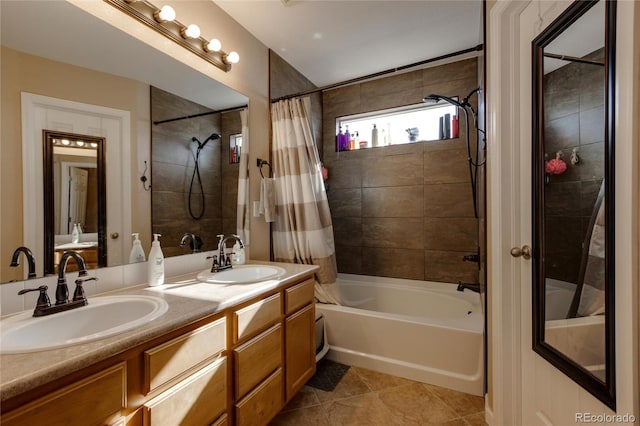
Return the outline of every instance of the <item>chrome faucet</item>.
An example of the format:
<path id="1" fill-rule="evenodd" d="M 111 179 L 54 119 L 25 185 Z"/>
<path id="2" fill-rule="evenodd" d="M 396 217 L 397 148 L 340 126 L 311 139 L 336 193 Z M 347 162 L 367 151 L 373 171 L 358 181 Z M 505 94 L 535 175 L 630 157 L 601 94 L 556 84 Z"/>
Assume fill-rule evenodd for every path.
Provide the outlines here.
<path id="1" fill-rule="evenodd" d="M 98 279 L 95 277 L 81 279 L 88 275 L 84 260 L 79 254 L 73 251 L 67 251 L 62 256 L 58 265 L 58 280 L 56 290 L 56 303 L 52 307 L 47 292 L 48 287 L 43 285 L 37 288 L 24 289 L 17 293 L 20 295 L 33 291 L 39 291 L 40 293 L 33 316 L 36 317 L 48 315 L 77 308 L 88 304 L 83 287 L 84 282 Z M 78 279 L 75 280 L 76 287 L 74 292 L 73 299 L 69 302 L 69 293 L 65 275 L 67 265 L 69 258 L 73 258 L 77 263 L 79 271 Z"/>
<path id="2" fill-rule="evenodd" d="M 35 267 L 35 258 L 32 253 L 31 250 L 24 246 L 20 246 L 14 251 L 10 265 L 12 267 L 19 267 L 19 254 L 22 252 L 25 256 L 27 260 L 28 264 L 28 278 L 30 279 L 36 277 Z"/>
<path id="3" fill-rule="evenodd" d="M 200 252 L 200 248 L 202 247 L 203 243 L 202 239 L 198 236 L 192 233 L 185 233 L 182 237 L 182 238 L 180 242 L 180 246 L 185 246 L 187 241 L 190 239 L 190 248 L 192 249 L 192 253 L 196 253 Z"/>
<path id="4" fill-rule="evenodd" d="M 242 240 L 238 235 L 234 234 L 230 234 L 226 235 L 221 234 L 217 236 L 221 239 L 220 240 L 218 246 L 219 253 L 217 258 L 215 255 L 207 258 L 213 258 L 213 264 L 210 272 L 217 272 L 228 269 L 232 268 L 231 260 L 229 254 L 225 254 L 225 246 L 228 240 L 236 240 L 239 244 L 241 248 L 244 248 L 244 244 Z"/>

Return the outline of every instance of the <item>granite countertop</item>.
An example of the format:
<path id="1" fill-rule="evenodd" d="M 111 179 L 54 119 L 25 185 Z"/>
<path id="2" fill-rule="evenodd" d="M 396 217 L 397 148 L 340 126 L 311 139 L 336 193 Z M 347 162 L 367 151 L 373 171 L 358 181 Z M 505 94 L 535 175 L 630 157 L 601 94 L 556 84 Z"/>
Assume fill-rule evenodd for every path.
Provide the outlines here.
<path id="1" fill-rule="evenodd" d="M 196 279 L 197 272 L 166 279 L 164 285 L 155 287 L 138 286 L 94 296 L 110 295 L 153 295 L 164 299 L 169 305 L 166 313 L 149 323 L 117 335 L 81 344 L 50 350 L 17 354 L 0 354 L 0 401 L 6 400 L 117 354 L 200 319 L 219 312 L 264 293 L 284 286 L 317 270 L 318 266 L 270 262 L 252 262 L 247 263 L 281 266 L 286 272 L 277 279 L 250 284 L 225 285 L 202 283 Z"/>

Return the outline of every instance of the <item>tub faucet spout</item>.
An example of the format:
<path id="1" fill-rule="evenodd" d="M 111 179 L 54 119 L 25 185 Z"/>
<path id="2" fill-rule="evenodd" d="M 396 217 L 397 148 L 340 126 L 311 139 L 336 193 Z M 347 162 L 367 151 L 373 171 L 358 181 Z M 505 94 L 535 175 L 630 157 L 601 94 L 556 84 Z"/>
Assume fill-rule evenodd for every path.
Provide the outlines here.
<path id="1" fill-rule="evenodd" d="M 189 245 L 192 250 L 192 253 L 196 253 L 200 252 L 201 246 L 202 248 L 203 243 L 202 239 L 198 236 L 192 233 L 185 233 L 182 237 L 181 241 L 180 242 L 180 246 L 185 246 L 187 241 L 190 240 L 190 241 Z"/>
<path id="2" fill-rule="evenodd" d="M 456 290 L 461 292 L 467 289 L 477 293 L 480 293 L 480 284 L 478 283 L 467 283 L 460 281 L 459 282 Z"/>

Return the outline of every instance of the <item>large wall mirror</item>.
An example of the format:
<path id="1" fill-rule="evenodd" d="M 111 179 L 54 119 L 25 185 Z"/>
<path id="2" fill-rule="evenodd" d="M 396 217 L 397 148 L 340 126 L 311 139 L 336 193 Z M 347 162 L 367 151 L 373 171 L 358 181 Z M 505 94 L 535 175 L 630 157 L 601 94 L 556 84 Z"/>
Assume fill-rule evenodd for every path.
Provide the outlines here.
<path id="1" fill-rule="evenodd" d="M 608 406 L 615 409 L 614 318 L 614 158 L 614 103 L 615 1 L 576 1 L 533 41 L 533 234 L 534 238 L 533 299 L 533 349 Z"/>
<path id="2" fill-rule="evenodd" d="M 194 120 L 183 120 L 165 124 L 153 124 L 151 87 L 157 88 L 170 95 L 171 109 L 160 119 L 173 119 L 189 114 L 185 106 L 197 105 L 200 111 L 220 111 L 248 105 L 248 97 L 242 94 L 93 16 L 67 1 L 0 1 L 3 105 L 2 112 L 2 139 L 16 141 L 13 145 L 3 144 L 3 164 L 15 164 L 24 166 L 25 162 L 39 162 L 34 167 L 44 170 L 44 159 L 24 156 L 19 141 L 26 132 L 34 133 L 29 142 L 42 153 L 42 129 L 58 132 L 79 134 L 79 140 L 104 137 L 107 202 L 105 224 L 106 252 L 98 257 L 95 267 L 128 264 L 132 231 L 146 235 L 143 246 L 148 253 L 152 230 L 157 229 L 156 219 L 165 217 L 176 203 L 165 203 L 152 206 L 151 199 L 159 199 L 159 193 L 176 185 L 181 204 L 186 202 L 184 179 L 193 168 L 194 137 L 203 142 L 212 132 L 221 134 L 222 139 L 208 144 L 201 158 L 219 148 L 219 158 L 227 158 L 229 134 L 238 132 L 239 119 L 234 118 L 227 135 L 227 117 L 210 118 L 215 126 L 196 128 Z M 63 245 L 68 231 L 55 231 L 55 219 L 41 209 L 36 209 L 32 220 L 25 220 L 25 210 L 18 207 L 23 194 L 42 200 L 46 189 L 19 185 L 20 169 L 18 165 L 15 172 L 16 185 L 2 193 L 2 201 L 16 200 L 16 207 L 11 215 L 3 215 L 0 283 L 24 278 L 21 268 L 10 268 L 10 255 L 18 246 L 27 245 L 36 255 L 37 276 L 54 271 L 55 245 Z M 58 126 L 43 127 L 39 130 L 21 129 L 21 92 L 129 113 L 130 127 L 125 128 L 126 138 L 115 141 L 113 136 L 101 131 L 101 124 L 88 124 L 85 130 Z M 216 214 L 215 220 L 204 220 L 211 216 L 215 203 L 222 198 L 235 205 L 235 193 L 220 188 L 222 180 L 217 178 L 235 173 L 222 167 L 211 176 L 203 176 L 208 210 L 196 229 L 192 222 L 162 232 L 168 235 L 162 239 L 166 256 L 190 254 L 190 243 L 180 247 L 180 237 L 187 232 L 204 233 L 203 229 L 215 237 L 206 238 L 207 249 L 216 243 L 215 235 L 232 229 L 222 220 L 233 215 Z M 129 163 L 122 165 L 122 184 L 113 186 L 109 170 L 114 171 L 114 164 L 108 164 L 114 152 L 118 152 L 117 158 L 128 158 Z M 174 148 L 181 161 L 179 172 L 166 173 L 169 167 L 178 168 L 164 160 L 165 170 L 161 166 L 160 153 L 167 159 Z M 146 192 L 140 178 L 145 168 L 147 164 L 146 176 L 153 189 Z M 45 257 L 44 223 L 51 221 L 46 238 L 51 244 Z M 28 230 L 37 236 L 37 244 L 22 235 Z M 166 137 L 162 148 L 155 146 L 161 134 Z M 92 233 L 85 228 L 85 243 L 100 241 L 89 241 Z M 123 226 L 113 226 L 117 221 L 114 215 L 122 216 Z M 133 205 L 123 212 L 122 205 Z M 217 190 L 206 185 L 218 185 Z M 27 262 L 21 259 L 21 267 Z"/>

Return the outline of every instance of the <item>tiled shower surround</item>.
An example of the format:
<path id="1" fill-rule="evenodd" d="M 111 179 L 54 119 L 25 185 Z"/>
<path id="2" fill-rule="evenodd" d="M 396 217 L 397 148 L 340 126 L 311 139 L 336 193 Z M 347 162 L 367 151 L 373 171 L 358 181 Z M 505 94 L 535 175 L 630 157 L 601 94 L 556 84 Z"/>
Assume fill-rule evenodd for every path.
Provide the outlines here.
<path id="1" fill-rule="evenodd" d="M 188 245 L 182 248 L 179 244 L 183 233 L 194 233 L 203 239 L 203 250 L 211 250 L 217 246 L 218 234 L 235 232 L 237 195 L 238 164 L 229 164 L 229 135 L 242 132 L 239 111 L 222 114 L 215 114 L 194 118 L 152 125 L 152 155 L 151 176 L 152 198 L 152 232 L 161 234 L 161 244 L 165 257 L 190 253 Z M 159 89 L 151 87 L 151 121 L 158 121 L 211 111 L 204 107 Z M 205 210 L 201 219 L 195 220 L 190 216 L 188 207 L 189 189 L 194 168 L 194 155 L 197 144 L 191 140 L 194 136 L 203 142 L 212 133 L 220 133 L 222 138 L 209 142 L 200 153 L 199 168 L 205 195 Z M 192 210 L 197 216 L 201 208 L 200 188 L 195 178 L 193 187 Z"/>
<path id="2" fill-rule="evenodd" d="M 434 93 L 461 99 L 478 86 L 477 59 L 473 58 L 452 63 L 343 87 L 323 93 L 323 137 L 322 156 L 329 173 L 329 199 L 333 223 L 339 272 L 455 283 L 460 280 L 478 282 L 478 264 L 462 261 L 463 255 L 475 253 L 478 245 L 478 222 L 474 216 L 465 142 L 464 115 L 460 115 L 460 138 L 438 141 L 421 141 L 414 143 L 341 152 L 335 152 L 336 117 L 420 103 L 424 96 Z M 475 131 L 471 120 L 471 145 L 475 149 Z M 477 96 L 472 96 L 471 102 L 477 110 Z"/>
<path id="3" fill-rule="evenodd" d="M 604 174 L 604 67 L 590 64 L 571 63 L 545 75 L 544 93 L 545 107 L 545 152 L 549 159 L 555 158 L 556 152 L 561 151 L 563 160 L 567 163 L 567 171 L 560 175 L 553 175 L 545 189 L 545 232 L 547 277 L 577 284 L 582 256 L 582 244 L 588 231 L 588 226 Z M 604 51 L 601 49 L 587 56 L 588 59 L 604 61 Z M 581 161 L 576 165 L 570 164 L 570 154 L 576 147 Z"/>

